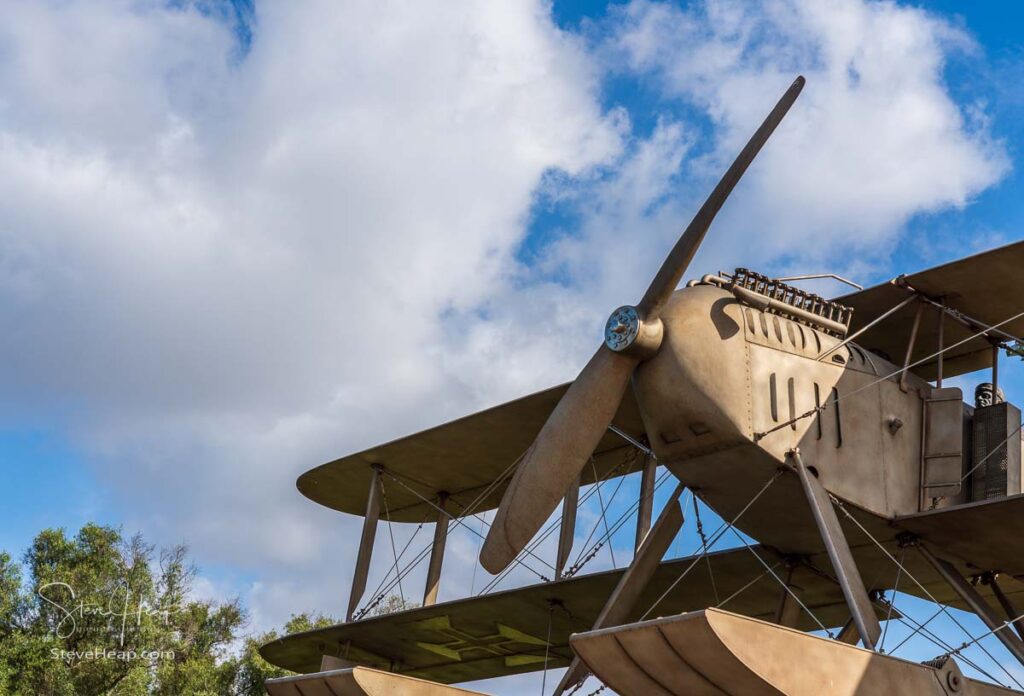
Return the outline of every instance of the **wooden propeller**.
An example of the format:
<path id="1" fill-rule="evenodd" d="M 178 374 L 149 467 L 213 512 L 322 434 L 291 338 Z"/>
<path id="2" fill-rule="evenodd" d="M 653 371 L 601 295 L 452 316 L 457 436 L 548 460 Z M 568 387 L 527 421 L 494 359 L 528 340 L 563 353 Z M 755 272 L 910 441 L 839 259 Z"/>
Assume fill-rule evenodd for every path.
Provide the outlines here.
<path id="1" fill-rule="evenodd" d="M 806 81 L 801 75 L 792 84 L 742 150 L 683 233 L 663 263 L 640 302 L 635 306 L 623 306 L 613 312 L 605 328 L 605 341 L 561 399 L 521 461 L 505 493 L 480 554 L 481 565 L 493 574 L 501 572 L 526 545 L 553 511 L 586 464 L 617 411 L 631 376 L 639 364 L 657 353 L 663 336 L 660 314 L 696 253 L 714 218 L 748 167 L 796 100 Z"/>

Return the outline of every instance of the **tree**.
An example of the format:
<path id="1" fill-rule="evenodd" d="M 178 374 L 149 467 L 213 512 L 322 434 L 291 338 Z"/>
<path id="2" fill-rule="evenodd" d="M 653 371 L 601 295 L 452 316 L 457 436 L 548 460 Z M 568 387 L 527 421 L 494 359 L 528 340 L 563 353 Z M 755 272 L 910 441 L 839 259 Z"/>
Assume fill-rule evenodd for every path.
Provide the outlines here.
<path id="1" fill-rule="evenodd" d="M 263 685 L 266 679 L 287 676 L 293 673 L 270 664 L 259 653 L 259 647 L 280 637 L 278 631 L 271 631 L 255 637 L 249 637 L 245 641 L 239 661 L 236 684 L 237 694 L 241 696 L 265 696 Z M 300 614 L 292 616 L 284 627 L 283 633 L 286 635 L 334 625 L 338 621 L 323 615 Z"/>
<path id="2" fill-rule="evenodd" d="M 407 600 L 403 597 L 395 594 L 390 594 L 370 610 L 369 616 L 380 616 L 420 607 L 420 604 L 411 600 Z"/>
<path id="3" fill-rule="evenodd" d="M 159 572 L 153 573 L 154 548 L 137 535 L 125 540 L 116 529 L 87 524 L 72 538 L 59 528 L 40 531 L 24 558 L 27 581 L 7 554 L 0 555 L 0 693 L 57 696 L 164 694 L 229 694 L 234 677 L 234 663 L 226 649 L 246 619 L 237 601 L 220 604 L 188 599 L 195 570 L 187 563 L 185 547 L 177 547 L 161 554 Z"/>
<path id="4" fill-rule="evenodd" d="M 6 553 L 0 552 L 0 694 L 14 696 L 263 696 L 265 679 L 291 674 L 264 661 L 258 652 L 259 646 L 280 636 L 276 630 L 256 636 L 243 634 L 247 616 L 238 598 L 223 602 L 195 599 L 191 592 L 197 569 L 189 562 L 186 546 L 176 546 L 158 553 L 138 535 L 125 539 L 117 529 L 89 524 L 71 538 L 60 528 L 39 532 L 20 566 Z M 325 615 L 294 615 L 283 627 L 284 635 L 337 623 Z"/>

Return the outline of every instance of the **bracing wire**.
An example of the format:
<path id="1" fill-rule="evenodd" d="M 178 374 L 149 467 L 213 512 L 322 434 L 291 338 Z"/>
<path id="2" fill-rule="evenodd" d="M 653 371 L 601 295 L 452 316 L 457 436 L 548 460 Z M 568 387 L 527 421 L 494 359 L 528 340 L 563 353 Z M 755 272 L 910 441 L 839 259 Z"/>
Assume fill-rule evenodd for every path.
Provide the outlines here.
<path id="1" fill-rule="evenodd" d="M 614 552 L 607 520 L 607 512 L 619 490 L 624 479 L 620 479 L 619 485 L 616 489 L 608 503 L 608 507 L 605 506 L 601 490 L 601 483 L 596 484 L 597 493 L 601 510 L 601 520 L 604 524 L 606 535 L 609 541 L 607 545 L 613 567 L 617 568 Z M 597 479 L 596 467 L 592 456 L 590 463 L 595 479 Z"/>
<path id="2" fill-rule="evenodd" d="M 932 602 L 940 606 L 940 612 L 944 614 L 966 634 L 969 638 L 974 639 L 973 634 L 960 622 L 954 617 L 947 607 L 939 602 L 910 571 L 904 567 L 904 573 Z M 899 567 L 899 563 L 892 555 L 846 508 L 836 497 L 830 494 L 830 499 L 844 514 L 850 520 L 895 564 Z M 979 642 L 978 647 L 1013 681 L 1024 688 L 1014 675 L 983 646 Z"/>
<path id="3" fill-rule="evenodd" d="M 398 576 L 399 570 L 399 562 L 388 503 L 386 487 L 381 476 L 381 488 L 382 500 L 384 505 L 391 548 L 394 561 L 394 571 Z M 398 583 L 400 597 L 404 606 L 406 602 L 403 587 L 400 580 Z"/>
<path id="4" fill-rule="evenodd" d="M 560 527 L 561 522 L 560 518 L 551 522 L 543 532 L 532 541 L 528 548 L 535 549 L 539 547 L 554 531 Z M 497 577 L 495 577 L 477 596 L 485 594 L 495 587 L 511 572 L 512 568 L 508 567 Z M 610 469 L 600 481 L 605 481 L 631 461 L 625 460 L 618 465 Z M 597 493 L 595 486 L 591 486 L 581 498 L 578 504 L 582 505 Z M 581 563 L 577 562 L 562 577 L 567 578 L 575 574 L 586 562 Z M 584 545 L 586 547 L 600 523 L 598 520 Z M 640 503 L 636 503 L 623 515 L 629 517 L 631 511 Z M 623 483 L 620 479 L 619 486 Z M 669 472 L 665 472 L 666 477 Z"/>
<path id="5" fill-rule="evenodd" d="M 740 511 L 730 522 L 724 522 L 712 535 L 709 547 L 713 547 L 729 527 L 733 526 L 746 512 L 770 487 L 782 474 L 785 470 L 779 469 L 768 479 L 758 492 Z M 700 555 L 689 564 L 642 616 L 640 620 L 645 620 L 662 601 L 669 595 L 697 564 L 701 559 Z"/>

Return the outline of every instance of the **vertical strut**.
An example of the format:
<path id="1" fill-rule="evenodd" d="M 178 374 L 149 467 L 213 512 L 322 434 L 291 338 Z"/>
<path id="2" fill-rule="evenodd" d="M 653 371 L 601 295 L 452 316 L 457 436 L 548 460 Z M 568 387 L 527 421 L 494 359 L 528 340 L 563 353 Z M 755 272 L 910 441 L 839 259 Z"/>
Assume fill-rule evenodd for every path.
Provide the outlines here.
<path id="1" fill-rule="evenodd" d="M 860 636 L 852 616 L 841 629 L 836 638 L 837 641 L 852 645 L 856 645 L 860 640 Z"/>
<path id="2" fill-rule="evenodd" d="M 901 390 L 906 391 L 906 379 L 913 353 L 924 307 L 924 302 L 919 302 L 912 327 L 905 356 L 904 365 L 901 374 L 899 384 Z"/>
<path id="3" fill-rule="evenodd" d="M 351 589 L 346 621 L 351 621 L 358 605 L 365 591 L 368 572 L 372 554 L 380 512 L 381 468 L 380 465 L 373 465 L 373 470 L 360 542 Z"/>
<path id="4" fill-rule="evenodd" d="M 833 507 L 828 493 L 815 476 L 808 471 L 797 449 L 792 449 L 788 454 L 796 468 L 821 536 L 859 634 L 865 647 L 873 651 L 881 634 L 881 627 Z"/>
<path id="5" fill-rule="evenodd" d="M 444 492 L 438 492 L 438 513 L 428 570 L 423 602 L 423 606 L 429 606 L 436 603 L 438 594 L 445 547 L 449 525 L 449 516 L 446 510 L 446 505 L 448 494 Z"/>
<path id="6" fill-rule="evenodd" d="M 635 545 L 635 550 L 639 548 L 644 538 L 651 528 L 654 497 L 654 491 L 657 460 L 653 455 L 647 455 L 644 460 L 639 495 L 639 501 Z"/>
<path id="7" fill-rule="evenodd" d="M 555 579 L 561 578 L 573 546 L 579 495 L 580 479 L 577 478 L 566 493 L 563 502 L 560 530 L 555 568 Z"/>
<path id="8" fill-rule="evenodd" d="M 917 548 L 924 557 L 946 581 L 949 585 L 999 639 L 1011 654 L 1024 666 L 1024 643 L 1016 636 L 1000 621 L 991 607 L 970 583 L 948 562 L 938 558 L 922 544 L 918 543 Z"/>
<path id="9" fill-rule="evenodd" d="M 994 342 L 992 348 L 992 377 L 993 393 L 992 402 L 994 406 L 998 402 L 999 374 L 999 358 L 1000 348 L 998 342 Z"/>

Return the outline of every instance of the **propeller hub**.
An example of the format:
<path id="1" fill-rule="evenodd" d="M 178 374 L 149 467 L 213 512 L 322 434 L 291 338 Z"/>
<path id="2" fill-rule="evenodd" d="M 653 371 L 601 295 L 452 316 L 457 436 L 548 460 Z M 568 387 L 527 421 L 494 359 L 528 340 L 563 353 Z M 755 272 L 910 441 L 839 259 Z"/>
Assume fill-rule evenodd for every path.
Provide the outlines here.
<path id="1" fill-rule="evenodd" d="M 659 350 L 663 336 L 663 326 L 661 320 L 645 321 L 636 306 L 626 305 L 614 310 L 606 324 L 604 334 L 604 341 L 607 348 L 614 352 L 644 359 L 651 357 Z"/>

